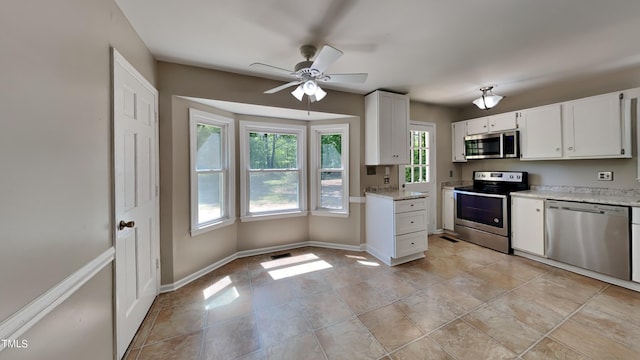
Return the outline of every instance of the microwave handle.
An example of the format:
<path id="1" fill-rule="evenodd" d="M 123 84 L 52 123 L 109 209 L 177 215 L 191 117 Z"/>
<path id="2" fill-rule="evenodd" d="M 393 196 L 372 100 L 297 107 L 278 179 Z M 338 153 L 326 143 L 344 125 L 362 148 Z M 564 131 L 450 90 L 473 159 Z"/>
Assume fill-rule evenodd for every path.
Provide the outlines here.
<path id="1" fill-rule="evenodd" d="M 501 133 L 499 137 L 500 143 L 499 147 L 500 151 L 500 158 L 504 158 L 505 154 L 504 153 L 505 134 L 503 133 Z"/>

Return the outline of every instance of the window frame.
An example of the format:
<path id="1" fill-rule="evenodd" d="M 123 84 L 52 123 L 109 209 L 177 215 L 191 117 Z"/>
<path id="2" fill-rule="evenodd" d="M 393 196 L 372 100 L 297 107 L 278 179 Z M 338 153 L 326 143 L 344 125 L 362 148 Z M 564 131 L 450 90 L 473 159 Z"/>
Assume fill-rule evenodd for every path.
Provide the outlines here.
<path id="1" fill-rule="evenodd" d="M 278 123 L 246 121 L 240 121 L 240 167 L 241 171 L 240 176 L 240 208 L 241 206 L 240 218 L 241 222 L 304 216 L 307 216 L 307 179 L 306 156 L 307 149 L 306 126 Z M 267 212 L 253 213 L 249 212 L 250 204 L 250 182 L 249 178 L 251 173 L 250 164 L 250 147 L 249 134 L 253 132 L 287 134 L 296 135 L 298 140 L 297 147 L 297 157 L 298 185 L 299 192 L 298 195 L 298 209 L 275 210 Z M 283 171 L 283 169 L 278 169 L 278 171 Z"/>
<path id="2" fill-rule="evenodd" d="M 193 237 L 209 231 L 233 224 L 236 220 L 235 201 L 235 120 L 227 117 L 191 108 L 189 108 L 189 132 L 190 150 L 189 154 L 190 160 L 190 212 L 191 236 Z M 223 204 L 221 211 L 223 216 L 217 219 L 203 223 L 198 222 L 199 209 L 198 196 L 198 175 L 200 172 L 196 169 L 197 147 L 197 124 L 202 124 L 221 128 L 221 158 L 223 177 L 224 182 L 221 200 Z"/>
<path id="3" fill-rule="evenodd" d="M 311 184 L 311 215 L 341 217 L 348 217 L 350 212 L 349 206 L 350 202 L 349 187 L 349 123 L 341 124 L 311 125 L 310 153 L 311 152 L 310 160 Z M 338 171 L 342 171 L 343 175 L 342 194 L 343 194 L 342 205 L 342 209 L 338 210 L 334 209 L 320 207 L 321 201 L 321 173 L 331 169 L 322 168 L 321 157 L 321 136 L 329 134 L 340 134 L 342 137 L 342 147 L 341 151 L 342 169 L 332 169 Z"/>

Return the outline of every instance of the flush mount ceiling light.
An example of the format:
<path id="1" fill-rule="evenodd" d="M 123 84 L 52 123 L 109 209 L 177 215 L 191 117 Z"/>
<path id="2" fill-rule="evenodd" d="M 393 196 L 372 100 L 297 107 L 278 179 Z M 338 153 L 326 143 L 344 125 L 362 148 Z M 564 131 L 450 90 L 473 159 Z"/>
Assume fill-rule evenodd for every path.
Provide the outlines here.
<path id="1" fill-rule="evenodd" d="M 486 86 L 488 87 L 483 87 L 479 89 L 482 93 L 481 97 L 477 98 L 473 102 L 477 107 L 481 109 L 486 110 L 490 109 L 497 105 L 503 98 L 503 96 L 493 94 L 492 89 L 493 91 L 493 86 Z"/>

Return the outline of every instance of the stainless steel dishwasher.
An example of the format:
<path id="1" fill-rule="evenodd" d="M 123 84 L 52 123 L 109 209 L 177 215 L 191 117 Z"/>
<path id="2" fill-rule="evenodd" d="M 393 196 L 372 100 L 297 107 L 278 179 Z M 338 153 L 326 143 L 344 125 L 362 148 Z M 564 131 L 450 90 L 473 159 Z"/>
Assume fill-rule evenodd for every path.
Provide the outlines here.
<path id="1" fill-rule="evenodd" d="M 631 280 L 630 259 L 630 236 L 629 207 L 620 206 L 551 200 L 547 200 L 545 221 L 546 225 L 547 257 L 551 259 L 621 279 Z"/>

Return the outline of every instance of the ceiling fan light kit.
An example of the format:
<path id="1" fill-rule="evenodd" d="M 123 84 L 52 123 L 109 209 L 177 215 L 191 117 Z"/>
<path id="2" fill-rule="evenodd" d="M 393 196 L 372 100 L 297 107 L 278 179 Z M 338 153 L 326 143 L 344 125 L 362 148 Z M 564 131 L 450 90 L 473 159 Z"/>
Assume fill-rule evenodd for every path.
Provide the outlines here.
<path id="1" fill-rule="evenodd" d="M 505 96 L 495 95 L 492 90 L 493 90 L 494 86 L 487 86 L 479 89 L 482 93 L 480 97 L 474 100 L 473 102 L 477 107 L 481 109 L 486 110 L 490 109 L 497 105 Z"/>
<path id="2" fill-rule="evenodd" d="M 305 94 L 306 94 L 311 102 L 320 101 L 328 94 L 318 85 L 318 81 L 326 82 L 343 83 L 364 83 L 367 77 L 367 73 L 343 74 L 325 74 L 326 69 L 336 61 L 343 54 L 343 52 L 328 45 L 324 45 L 315 60 L 309 61 L 315 55 L 317 48 L 312 45 L 303 45 L 300 49 L 300 53 L 306 60 L 296 64 L 293 71 L 288 70 L 261 63 L 254 63 L 249 66 L 256 68 L 262 68 L 273 73 L 277 73 L 295 78 L 295 80 L 272 89 L 266 90 L 264 93 L 272 94 L 292 86 L 297 85 L 296 89 L 290 93 L 301 102 Z"/>

